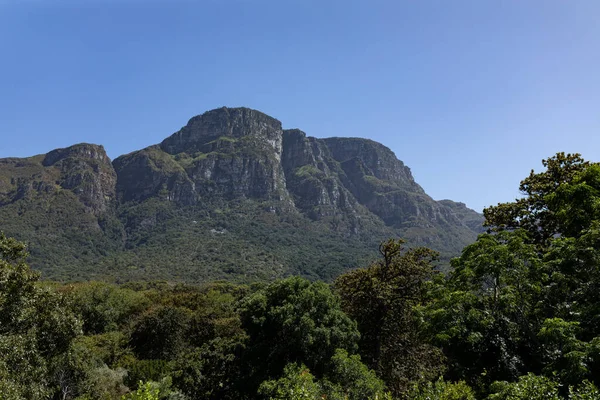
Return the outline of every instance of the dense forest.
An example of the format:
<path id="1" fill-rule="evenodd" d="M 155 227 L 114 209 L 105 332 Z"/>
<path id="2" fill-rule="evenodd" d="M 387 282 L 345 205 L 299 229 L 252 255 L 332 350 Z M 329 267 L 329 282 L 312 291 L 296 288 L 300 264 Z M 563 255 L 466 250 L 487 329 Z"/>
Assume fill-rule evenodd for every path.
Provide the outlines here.
<path id="1" fill-rule="evenodd" d="M 485 209 L 487 231 L 451 262 L 452 269 L 446 274 L 435 270 L 436 252 L 423 247 L 407 247 L 401 239 L 390 239 L 379 246 L 380 257 L 368 265 L 339 275 L 331 284 L 295 277 L 248 285 L 219 282 L 197 286 L 159 282 L 127 283 L 120 286 L 103 282 L 61 283 L 43 281 L 28 267 L 26 247 L 16 240 L 0 235 L 0 399 L 371 399 L 600 399 L 600 363 L 600 164 L 585 161 L 578 155 L 560 153 L 543 161 L 544 171 L 533 172 L 520 183 L 522 198 Z"/>

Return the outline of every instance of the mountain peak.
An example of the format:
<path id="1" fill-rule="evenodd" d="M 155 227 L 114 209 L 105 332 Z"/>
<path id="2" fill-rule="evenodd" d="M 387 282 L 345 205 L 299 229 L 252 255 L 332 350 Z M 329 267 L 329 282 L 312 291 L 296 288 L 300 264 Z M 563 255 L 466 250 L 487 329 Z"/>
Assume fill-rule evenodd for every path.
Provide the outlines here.
<path id="1" fill-rule="evenodd" d="M 314 278 L 329 279 L 354 266 L 384 239 L 403 236 L 411 246 L 426 245 L 442 252 L 447 258 L 475 239 L 481 228 L 482 216 L 462 204 L 449 201 L 435 201 L 414 181 L 410 169 L 387 147 L 370 139 L 337 137 L 322 139 L 309 136 L 299 129 L 283 130 L 281 122 L 257 110 L 222 107 L 191 118 L 186 125 L 161 143 L 119 157 L 111 164 L 102 146 L 84 143 L 26 159 L 0 159 L 0 219 L 4 231 L 32 242 L 33 264 L 54 278 L 61 274 L 66 261 L 81 276 L 91 276 L 97 268 L 125 278 L 144 279 L 162 277 L 198 281 L 209 278 L 249 280 L 271 278 L 284 274 L 297 273 Z M 54 258 L 45 242 L 47 237 L 60 253 Z M 107 248 L 112 249 L 113 258 L 105 257 Z"/>
<path id="2" fill-rule="evenodd" d="M 80 143 L 65 148 L 61 148 L 53 150 L 46 155 L 42 163 L 45 166 L 51 166 L 66 158 L 73 157 L 96 160 L 101 161 L 99 162 L 110 164 L 110 160 L 103 146 L 101 145 L 85 143 Z"/>
<path id="3" fill-rule="evenodd" d="M 201 117 L 214 116 L 221 116 L 225 115 L 231 118 L 235 118 L 238 116 L 242 116 L 248 118 L 253 118 L 269 120 L 273 123 L 281 125 L 280 121 L 259 110 L 254 109 L 247 107 L 230 107 L 224 106 L 222 107 L 208 110 L 201 114 L 197 116 L 191 118 L 191 120 L 195 118 Z"/>
<path id="4" fill-rule="evenodd" d="M 369 139 L 333 137 L 333 138 L 322 139 L 330 149 L 334 158 L 343 163 L 350 162 L 355 159 L 361 159 L 361 168 L 367 168 L 369 174 L 379 179 L 398 183 L 420 193 L 425 193 L 422 189 L 414 180 L 410 168 L 406 166 L 402 161 L 398 159 L 394 152 L 386 146 L 382 144 Z"/>
<path id="5" fill-rule="evenodd" d="M 281 142 L 282 126 L 280 121 L 259 111 L 244 107 L 236 108 L 221 107 L 191 118 L 185 126 L 162 142 L 160 146 L 163 150 L 171 154 L 176 154 L 184 152 L 195 152 L 208 142 L 216 140 L 221 137 L 239 138 L 252 135 L 262 137 L 268 140 Z"/>

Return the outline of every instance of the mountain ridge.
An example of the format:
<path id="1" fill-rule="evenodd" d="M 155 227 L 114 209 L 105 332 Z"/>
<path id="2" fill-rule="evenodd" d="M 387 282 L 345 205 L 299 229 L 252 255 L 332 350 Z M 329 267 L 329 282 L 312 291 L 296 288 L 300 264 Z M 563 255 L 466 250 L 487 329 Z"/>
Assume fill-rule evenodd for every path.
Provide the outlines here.
<path id="1" fill-rule="evenodd" d="M 32 244 L 32 264 L 51 278 L 74 279 L 102 276 L 130 279 L 148 279 L 152 273 L 169 279 L 199 281 L 214 278 L 240 280 L 266 279 L 296 273 L 318 279 L 329 279 L 337 273 L 356 266 L 374 252 L 377 242 L 391 236 L 405 236 L 411 245 L 428 245 L 442 252 L 445 258 L 455 255 L 481 231 L 482 216 L 461 203 L 449 200 L 435 201 L 415 182 L 410 169 L 386 146 L 369 139 L 336 137 L 315 139 L 298 129 L 284 129 L 280 121 L 257 110 L 221 107 L 190 118 L 186 125 L 159 143 L 118 157 L 111 161 L 102 146 L 83 143 L 32 157 L 0 159 L 0 221 L 0 228 Z M 237 243 L 247 259 L 242 267 L 232 256 L 208 257 L 209 249 L 199 249 L 207 243 Z M 277 244 L 281 238 L 306 232 L 306 241 L 329 243 L 331 248 L 312 249 L 309 242 L 295 245 L 306 255 L 302 261 L 289 248 L 294 242 Z M 158 238 L 171 242 L 175 250 L 168 260 Z M 62 257 L 44 261 L 55 245 L 65 250 Z M 310 263 L 325 263 L 333 271 L 325 271 Z M 193 254 L 191 259 L 182 261 L 180 254 Z M 67 259 L 68 268 L 60 266 L 60 259 Z M 43 245 L 44 240 L 54 241 L 52 246 Z M 64 228 L 62 219 L 73 222 Z M 328 251 L 338 254 L 327 260 Z M 64 210 L 53 217 L 54 210 Z M 259 236 L 263 243 L 254 243 Z M 74 244 L 68 243 L 79 235 Z"/>

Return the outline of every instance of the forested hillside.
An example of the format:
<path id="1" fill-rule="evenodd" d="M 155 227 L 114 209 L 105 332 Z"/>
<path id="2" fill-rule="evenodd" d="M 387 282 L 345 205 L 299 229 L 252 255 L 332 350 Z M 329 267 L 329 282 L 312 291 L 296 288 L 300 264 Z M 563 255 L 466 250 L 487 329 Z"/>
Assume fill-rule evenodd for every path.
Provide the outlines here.
<path id="1" fill-rule="evenodd" d="M 43 281 L 26 265 L 27 251 L 20 242 L 0 235 L 0 399 L 339 399 L 359 400 L 370 399 L 497 399 L 600 399 L 600 375 L 600 164 L 583 161 L 578 155 L 559 154 L 544 161 L 545 171 L 531 174 L 520 183 L 524 198 L 485 209 L 488 230 L 452 260 L 452 268 L 447 275 L 434 269 L 437 253 L 425 247 L 407 248 L 401 239 L 382 242 L 377 259 L 337 277 L 332 284 L 295 277 L 248 285 L 218 282 L 196 286 L 159 282 L 127 283 L 119 286 L 101 282 L 64 284 Z"/>
<path id="2" fill-rule="evenodd" d="M 293 275 L 330 281 L 341 273 L 365 264 L 375 255 L 377 244 L 390 237 L 404 237 L 411 246 L 425 245 L 439 251 L 444 265 L 482 231 L 482 216 L 464 205 L 450 200 L 435 201 L 415 182 L 409 168 L 386 146 L 367 139 L 334 137 L 327 139 L 316 139 L 297 129 L 283 129 L 281 122 L 256 110 L 224 107 L 191 118 L 185 126 L 158 144 L 110 160 L 102 145 L 80 144 L 33 157 L 0 159 L 0 230 L 28 244 L 31 264 L 44 278 L 65 281 L 99 279 L 119 282 L 164 279 L 189 283 L 205 283 L 220 279 L 241 283 L 271 280 Z"/>

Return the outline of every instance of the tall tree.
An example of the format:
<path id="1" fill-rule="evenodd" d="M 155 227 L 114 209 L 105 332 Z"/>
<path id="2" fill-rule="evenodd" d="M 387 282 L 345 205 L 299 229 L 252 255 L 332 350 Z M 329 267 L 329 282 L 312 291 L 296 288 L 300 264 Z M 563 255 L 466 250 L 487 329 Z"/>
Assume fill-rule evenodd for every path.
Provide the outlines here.
<path id="1" fill-rule="evenodd" d="M 435 291 L 435 300 L 429 305 L 425 320 L 429 324 L 434 343 L 442 348 L 448 359 L 448 377 L 454 380 L 464 379 L 480 390 L 485 390 L 488 384 L 496 380 L 513 380 L 531 368 L 540 368 L 540 353 L 537 336 L 542 320 L 539 314 L 540 303 L 542 299 L 543 277 L 542 264 L 534 245 L 527 243 L 527 233 L 522 230 L 481 235 L 477 242 L 465 248 L 460 258 L 452 260 L 453 270 L 447 280 L 438 280 L 438 287 Z"/>
<path id="2" fill-rule="evenodd" d="M 273 283 L 246 298 L 242 304 L 241 313 L 242 326 L 248 335 L 247 349 L 244 355 L 244 365 L 245 383 L 249 385 L 249 393 L 254 394 L 262 381 L 279 378 L 285 366 L 290 363 L 298 363 L 306 365 L 317 377 L 321 377 L 331 366 L 331 360 L 337 348 L 347 350 L 352 354 L 356 352 L 359 335 L 355 324 L 341 309 L 339 300 L 332 292 L 328 285 L 322 282 L 312 282 L 298 277 L 294 277 Z"/>
<path id="3" fill-rule="evenodd" d="M 556 210 L 549 205 L 549 198 L 561 185 L 570 183 L 577 174 L 585 170 L 591 164 L 582 158 L 580 154 L 566 154 L 561 152 L 550 158 L 543 160 L 542 163 L 546 170 L 540 173 L 535 173 L 533 169 L 529 176 L 520 182 L 519 189 L 524 196 L 512 202 L 502 203 L 484 209 L 485 225 L 496 231 L 505 229 L 512 230 L 521 228 L 529 233 L 529 240 L 541 246 L 547 246 L 551 238 L 564 232 L 564 227 L 556 217 Z"/>
<path id="4" fill-rule="evenodd" d="M 31 271 L 26 263 L 27 254 L 25 245 L 0 233 L 0 388 L 9 392 L 18 393 L 15 398 L 45 398 L 54 394 L 62 388 L 58 379 L 61 357 L 69 348 L 72 339 L 81 333 L 81 322 L 66 306 L 63 296 L 49 288 L 38 284 L 38 274 Z"/>
<path id="5" fill-rule="evenodd" d="M 442 370 L 441 354 L 422 340 L 419 320 L 414 308 L 425 300 L 429 281 L 434 274 L 434 267 L 432 263 L 438 254 L 426 248 L 419 248 L 404 250 L 402 240 L 390 240 L 380 245 L 381 259 L 366 268 L 355 270 L 341 276 L 335 281 L 335 289 L 341 298 L 344 311 L 358 322 L 358 327 L 361 334 L 360 347 L 361 356 L 368 366 L 378 372 L 392 391 L 397 394 L 407 390 L 411 380 L 436 377 Z"/>
<path id="6" fill-rule="evenodd" d="M 428 315 L 436 341 L 449 357 L 450 377 L 467 379 L 481 391 L 494 380 L 515 381 L 518 376 L 529 372 L 556 375 L 563 384 L 575 384 L 598 375 L 600 363 L 600 308 L 597 303 L 597 294 L 600 289 L 600 176 L 600 165 L 584 161 L 579 155 L 560 153 L 542 162 L 548 170 L 537 174 L 533 172 L 521 182 L 521 191 L 526 196 L 511 203 L 502 204 L 485 210 L 486 222 L 492 228 L 490 233 L 480 236 L 477 242 L 465 248 L 460 258 L 454 260 L 449 280 L 440 284 L 438 293 Z"/>

